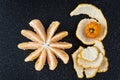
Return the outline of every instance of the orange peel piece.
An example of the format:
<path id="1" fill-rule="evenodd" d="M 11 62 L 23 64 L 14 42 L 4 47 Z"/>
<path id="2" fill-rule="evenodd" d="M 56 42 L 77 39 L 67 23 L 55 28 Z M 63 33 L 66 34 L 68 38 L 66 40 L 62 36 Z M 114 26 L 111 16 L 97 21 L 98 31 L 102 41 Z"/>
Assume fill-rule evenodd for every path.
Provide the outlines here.
<path id="1" fill-rule="evenodd" d="M 74 64 L 74 68 L 77 74 L 78 78 L 82 78 L 84 77 L 83 73 L 83 71 L 87 79 L 88 78 L 93 78 L 97 73 L 98 71 L 98 73 L 105 72 L 109 69 L 108 68 L 109 65 L 107 57 L 105 57 L 105 53 L 103 53 L 104 51 L 104 47 L 102 43 L 103 42 L 97 41 L 96 42 L 93 46 L 89 46 L 86 48 L 84 48 L 80 46 L 72 55 L 73 62 Z M 93 56 L 90 58 L 88 57 Z M 88 51 L 85 51 L 86 50 Z"/>
<path id="2" fill-rule="evenodd" d="M 99 23 L 95 22 L 90 22 L 90 23 L 86 25 L 85 29 L 85 33 L 87 37 L 94 38 L 98 37 L 100 33 L 101 29 L 101 25 Z"/>
<path id="3" fill-rule="evenodd" d="M 91 18 L 89 19 L 84 19 L 79 22 L 77 27 L 76 34 L 77 38 L 83 42 L 85 44 L 90 45 L 95 43 L 95 41 L 100 40 L 100 41 L 104 39 L 107 33 L 107 22 L 101 10 L 94 6 L 95 5 L 87 4 L 79 4 L 70 14 L 70 16 L 74 16 L 82 14 L 85 14 L 89 16 Z M 88 24 L 90 24 L 90 22 L 94 22 L 100 24 L 101 26 L 101 28 L 98 28 L 98 24 L 95 29 L 96 29 L 96 32 L 95 30 L 94 35 L 88 34 L 89 31 L 90 30 L 86 31 L 85 29 Z M 88 35 L 86 37 L 86 32 Z"/>
<path id="4" fill-rule="evenodd" d="M 103 60 L 103 55 L 100 53 L 99 52 L 98 58 L 96 60 L 92 61 L 88 61 L 81 58 L 77 58 L 77 63 L 81 66 L 85 68 L 98 68 L 101 64 Z"/>
<path id="5" fill-rule="evenodd" d="M 86 48 L 82 51 L 81 56 L 82 58 L 88 61 L 92 61 L 96 60 L 97 57 L 98 59 L 98 54 L 99 54 L 98 50 L 94 47 L 88 47 Z"/>
<path id="6" fill-rule="evenodd" d="M 94 45 L 98 50 L 100 52 L 105 56 L 105 50 L 102 42 L 100 41 L 96 41 Z"/>
<path id="7" fill-rule="evenodd" d="M 78 78 L 83 78 L 84 77 L 83 73 L 84 69 L 83 67 L 78 65 L 77 62 L 77 58 L 79 54 L 83 49 L 84 48 L 80 46 L 72 55 L 73 62 L 74 66 L 73 66 L 77 74 Z"/>
<path id="8" fill-rule="evenodd" d="M 98 69 L 96 68 L 87 68 L 83 71 L 85 71 L 86 78 L 93 78 L 97 73 Z"/>
<path id="9" fill-rule="evenodd" d="M 99 74 L 101 72 L 106 72 L 108 69 L 109 64 L 108 61 L 107 57 L 104 57 L 103 61 L 101 65 L 98 70 Z"/>

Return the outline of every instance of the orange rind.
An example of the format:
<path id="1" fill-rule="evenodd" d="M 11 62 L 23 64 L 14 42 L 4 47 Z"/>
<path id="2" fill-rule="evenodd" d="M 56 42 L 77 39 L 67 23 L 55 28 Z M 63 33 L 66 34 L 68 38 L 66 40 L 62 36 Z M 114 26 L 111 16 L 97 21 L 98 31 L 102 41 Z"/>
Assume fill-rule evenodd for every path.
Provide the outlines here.
<path id="1" fill-rule="evenodd" d="M 78 78 L 82 78 L 84 77 L 83 73 L 85 74 L 86 78 L 93 78 L 97 73 L 106 72 L 108 69 L 109 64 L 108 61 L 107 56 L 106 58 L 105 53 L 101 53 L 104 52 L 104 47 L 102 43 L 103 42 L 98 41 L 97 40 L 93 46 L 88 46 L 87 48 L 83 48 L 81 45 L 72 55 L 73 62 L 74 64 L 74 68 L 77 74 Z M 88 58 L 91 56 L 92 56 L 92 58 Z"/>
<path id="2" fill-rule="evenodd" d="M 98 50 L 100 52 L 105 56 L 105 50 L 102 42 L 100 41 L 96 41 L 94 45 Z"/>
<path id="3" fill-rule="evenodd" d="M 70 14 L 70 16 L 76 16 L 82 14 L 88 15 L 90 18 L 91 19 L 84 18 L 86 19 L 83 19 L 79 22 L 77 27 L 76 34 L 77 38 L 80 40 L 85 44 L 90 45 L 95 43 L 95 41 L 100 40 L 98 41 L 102 41 L 105 37 L 107 33 L 107 22 L 101 10 L 95 6 L 90 4 L 79 4 Z"/>
<path id="4" fill-rule="evenodd" d="M 99 73 L 104 72 L 106 72 L 108 69 L 109 64 L 108 61 L 107 57 L 104 57 L 103 61 L 101 65 L 98 70 Z"/>
<path id="5" fill-rule="evenodd" d="M 103 60 L 103 55 L 100 53 L 99 52 L 97 59 L 93 61 L 88 61 L 81 58 L 77 58 L 77 63 L 81 66 L 85 68 L 98 68 L 101 64 Z"/>
<path id="6" fill-rule="evenodd" d="M 94 78 L 92 77 L 96 76 L 98 69 L 96 68 L 87 68 L 83 71 L 85 71 L 86 78 Z"/>
<path id="7" fill-rule="evenodd" d="M 88 61 L 92 61 L 96 60 L 96 57 L 97 59 L 99 52 L 98 54 L 98 50 L 94 47 L 87 47 L 87 48 L 83 50 L 81 54 L 81 58 L 82 58 Z"/>
<path id="8" fill-rule="evenodd" d="M 83 71 L 84 68 L 83 67 L 78 65 L 77 62 L 77 58 L 79 54 L 84 48 L 80 46 L 72 55 L 72 59 L 73 59 L 74 66 L 73 66 L 77 74 L 78 78 L 83 78 L 84 77 L 83 73 L 84 69 Z"/>

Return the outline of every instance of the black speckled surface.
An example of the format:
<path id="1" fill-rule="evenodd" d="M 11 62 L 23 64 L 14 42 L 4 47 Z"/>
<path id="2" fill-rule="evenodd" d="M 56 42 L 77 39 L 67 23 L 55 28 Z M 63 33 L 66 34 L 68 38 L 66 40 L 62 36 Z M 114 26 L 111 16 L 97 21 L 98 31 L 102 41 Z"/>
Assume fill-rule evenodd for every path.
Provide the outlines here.
<path id="1" fill-rule="evenodd" d="M 74 17 L 70 17 L 69 14 L 78 4 L 83 3 L 90 3 L 95 5 L 100 8 L 103 12 L 108 22 L 108 34 L 106 38 L 103 41 L 106 51 L 106 56 L 108 57 L 110 65 L 109 68 L 108 72 L 104 73 L 98 74 L 93 78 L 88 80 L 120 80 L 120 17 L 120 8 L 119 6 L 120 2 L 119 0 L 113 1 L 115 0 L 0 0 L 0 80 L 87 80 L 86 78 L 80 79 L 78 79 L 76 74 L 73 68 L 73 64 L 72 60 L 71 55 L 79 46 L 80 45 L 84 46 L 81 41 L 78 40 L 75 35 L 76 27 L 79 21 L 85 17 L 85 16 L 82 15 Z M 48 65 L 45 65 L 44 69 L 40 72 L 35 71 L 34 66 L 35 61 L 27 63 L 24 62 L 24 58 L 32 51 L 24 51 L 20 50 L 17 48 L 17 44 L 24 41 L 30 41 L 24 37 L 20 34 L 21 29 L 28 29 L 32 30 L 32 28 L 30 28 L 28 24 L 30 20 L 34 19 L 35 18 L 40 19 L 46 28 L 47 28 L 52 21 L 57 20 L 61 22 L 61 24 L 57 32 L 60 31 L 64 30 L 68 30 L 69 34 L 70 35 L 63 40 L 66 41 L 73 43 L 73 47 L 70 49 L 65 51 L 69 54 L 70 58 L 69 63 L 66 65 L 63 64 L 61 60 L 58 59 L 59 63 L 57 68 L 55 69 L 57 70 L 51 71 L 49 70 Z"/>

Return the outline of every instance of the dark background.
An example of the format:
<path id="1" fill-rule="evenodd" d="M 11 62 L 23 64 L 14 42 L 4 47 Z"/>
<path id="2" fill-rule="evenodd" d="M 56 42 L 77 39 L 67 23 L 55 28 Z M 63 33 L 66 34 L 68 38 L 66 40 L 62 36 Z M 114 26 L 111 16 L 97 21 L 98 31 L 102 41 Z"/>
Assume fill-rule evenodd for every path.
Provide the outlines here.
<path id="1" fill-rule="evenodd" d="M 87 80 L 86 78 L 80 79 L 78 79 L 75 71 L 73 68 L 73 64 L 72 60 L 71 55 L 80 45 L 84 46 L 81 41 L 78 40 L 75 35 L 76 27 L 79 21 L 88 16 L 81 15 L 73 17 L 70 17 L 69 13 L 79 4 L 82 3 L 90 3 L 95 5 L 102 10 L 108 22 L 108 33 L 106 37 L 103 41 L 106 51 L 106 56 L 108 57 L 109 61 L 109 69 L 106 73 L 102 73 L 98 74 L 93 78 L 88 80 L 120 80 L 120 29 L 120 9 L 119 4 L 120 4 L 119 0 L 69 0 L 0 0 L 0 80 Z M 69 34 L 70 35 L 63 40 L 69 42 L 73 43 L 73 47 L 70 49 L 65 51 L 69 54 L 70 58 L 69 63 L 66 65 L 63 64 L 61 60 L 58 59 L 59 63 L 57 68 L 53 71 L 49 71 L 48 65 L 45 65 L 44 69 L 42 71 L 38 72 L 34 69 L 34 65 L 35 61 L 27 63 L 24 62 L 24 58 L 32 51 L 24 51 L 17 48 L 17 44 L 24 41 L 30 41 L 24 37 L 19 32 L 23 29 L 28 29 L 32 30 L 32 28 L 30 28 L 28 24 L 31 20 L 36 18 L 40 19 L 46 28 L 47 28 L 52 21 L 57 20 L 61 22 L 61 24 L 57 32 L 60 31 L 64 30 L 68 30 Z"/>

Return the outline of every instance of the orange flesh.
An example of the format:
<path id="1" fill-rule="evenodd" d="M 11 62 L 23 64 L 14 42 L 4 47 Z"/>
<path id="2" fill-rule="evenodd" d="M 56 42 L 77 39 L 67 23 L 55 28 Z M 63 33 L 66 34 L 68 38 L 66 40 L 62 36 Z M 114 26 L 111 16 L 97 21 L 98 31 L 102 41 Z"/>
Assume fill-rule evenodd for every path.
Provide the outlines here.
<path id="1" fill-rule="evenodd" d="M 95 38 L 99 36 L 101 29 L 101 25 L 96 22 L 91 22 L 88 24 L 87 25 L 85 28 L 85 33 L 87 37 L 91 38 Z"/>

